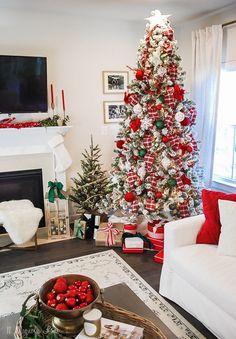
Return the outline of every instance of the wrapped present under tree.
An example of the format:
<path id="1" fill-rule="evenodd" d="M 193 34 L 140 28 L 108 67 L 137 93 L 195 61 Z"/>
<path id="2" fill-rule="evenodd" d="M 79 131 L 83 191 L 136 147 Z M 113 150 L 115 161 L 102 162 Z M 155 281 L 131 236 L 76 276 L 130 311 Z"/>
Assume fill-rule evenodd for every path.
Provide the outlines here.
<path id="1" fill-rule="evenodd" d="M 124 223 L 113 223 L 109 222 L 107 223 L 101 223 L 97 232 L 96 233 L 96 246 L 107 246 L 122 247 L 123 224 Z"/>

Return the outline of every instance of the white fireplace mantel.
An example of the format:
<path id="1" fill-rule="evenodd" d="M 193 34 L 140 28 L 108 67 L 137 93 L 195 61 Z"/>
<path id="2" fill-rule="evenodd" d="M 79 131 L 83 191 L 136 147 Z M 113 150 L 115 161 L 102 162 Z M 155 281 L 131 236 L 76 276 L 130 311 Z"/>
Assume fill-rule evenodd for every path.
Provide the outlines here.
<path id="1" fill-rule="evenodd" d="M 72 126 L 55 126 L 50 127 L 39 127 L 27 128 L 15 129 L 11 128 L 5 129 L 0 129 L 0 166 L 1 164 L 1 157 L 9 157 L 29 155 L 50 153 L 54 154 L 53 149 L 49 146 L 48 142 L 52 139 L 59 134 L 65 136 L 66 134 Z M 61 172 L 56 172 L 57 161 L 54 155 L 52 165 L 55 178 L 63 183 L 65 190 L 66 188 L 66 169 Z M 32 162 L 34 159 L 32 156 Z"/>
<path id="2" fill-rule="evenodd" d="M 56 134 L 60 134 L 64 136 L 72 126 L 54 126 L 52 127 L 40 127 L 26 128 L 16 129 L 12 128 L 0 129 L 0 156 L 9 156 L 18 155 L 33 154 L 48 153 L 52 152 L 52 151 L 48 144 L 48 141 L 53 138 Z"/>

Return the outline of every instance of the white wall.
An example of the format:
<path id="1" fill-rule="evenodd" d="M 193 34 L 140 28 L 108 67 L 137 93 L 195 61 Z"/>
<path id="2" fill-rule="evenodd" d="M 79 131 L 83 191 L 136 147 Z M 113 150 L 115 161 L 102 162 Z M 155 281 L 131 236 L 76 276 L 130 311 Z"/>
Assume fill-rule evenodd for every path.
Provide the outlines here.
<path id="1" fill-rule="evenodd" d="M 190 97 L 191 95 L 192 69 L 192 48 L 191 35 L 192 31 L 216 24 L 222 24 L 236 19 L 236 3 L 235 5 L 225 8 L 220 11 L 213 13 L 210 15 L 204 16 L 197 20 L 194 20 L 189 22 L 176 25 L 175 34 L 176 39 L 178 40 L 179 52 L 182 58 L 182 64 L 183 68 L 186 72 L 186 85 L 185 89 L 190 92 Z"/>
<path id="2" fill-rule="evenodd" d="M 100 144 L 103 155 L 102 160 L 105 168 L 109 169 L 113 154 L 114 142 L 118 129 L 117 125 L 110 124 L 104 125 L 103 120 L 103 100 L 123 100 L 123 95 L 104 95 L 102 85 L 102 70 L 127 70 L 126 65 L 135 66 L 137 48 L 140 40 L 143 36 L 146 23 L 140 23 L 102 19 L 91 17 L 80 17 L 70 14 L 24 11 L 1 9 L 0 14 L 0 54 L 27 55 L 46 56 L 48 60 L 48 84 L 54 84 L 58 110 L 61 114 L 61 89 L 64 87 L 67 111 L 70 117 L 70 122 L 73 127 L 66 138 L 66 145 L 73 159 L 73 165 L 68 173 L 68 178 L 74 175 L 79 168 L 82 150 L 89 145 L 91 133 L 95 142 Z"/>

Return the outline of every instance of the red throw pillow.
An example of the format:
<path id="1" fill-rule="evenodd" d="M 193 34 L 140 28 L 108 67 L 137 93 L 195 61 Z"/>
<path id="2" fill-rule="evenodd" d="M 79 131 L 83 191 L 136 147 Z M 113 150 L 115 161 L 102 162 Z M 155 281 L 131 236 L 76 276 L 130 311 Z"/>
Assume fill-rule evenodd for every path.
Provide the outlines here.
<path id="1" fill-rule="evenodd" d="M 236 201 L 236 194 L 228 194 L 221 192 L 207 190 L 203 188 L 202 195 L 203 211 L 206 219 L 201 228 L 197 236 L 196 243 L 201 244 L 213 244 L 217 245 L 219 241 L 220 232 L 221 228 L 220 217 L 218 203 L 218 199 L 225 200 Z"/>

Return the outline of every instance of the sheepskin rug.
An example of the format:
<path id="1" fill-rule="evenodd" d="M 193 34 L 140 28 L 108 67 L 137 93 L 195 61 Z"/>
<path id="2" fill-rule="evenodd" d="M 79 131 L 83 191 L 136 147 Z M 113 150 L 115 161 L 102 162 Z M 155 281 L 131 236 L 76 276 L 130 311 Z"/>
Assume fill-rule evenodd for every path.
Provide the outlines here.
<path id="1" fill-rule="evenodd" d="M 42 210 L 34 207 L 33 203 L 29 200 L 13 200 L 0 203 L 0 222 L 6 230 L 9 235 L 11 239 L 15 244 L 20 245 L 30 240 L 35 234 L 39 225 L 40 220 L 43 215 Z"/>

